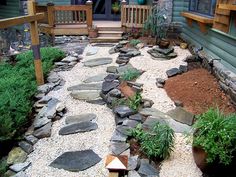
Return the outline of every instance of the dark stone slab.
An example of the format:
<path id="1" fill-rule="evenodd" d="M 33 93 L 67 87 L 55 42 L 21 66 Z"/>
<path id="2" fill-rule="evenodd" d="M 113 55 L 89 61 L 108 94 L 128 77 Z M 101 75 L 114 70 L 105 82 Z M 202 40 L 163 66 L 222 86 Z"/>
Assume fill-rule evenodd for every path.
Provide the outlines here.
<path id="1" fill-rule="evenodd" d="M 125 135 L 129 136 L 132 129 L 131 127 L 120 125 L 119 124 L 116 128 L 117 131 Z"/>
<path id="2" fill-rule="evenodd" d="M 160 48 L 157 46 L 158 47 L 154 47 L 153 50 L 165 55 L 167 55 L 173 52 L 174 52 L 174 48 L 172 47 L 171 47 L 164 49 Z"/>
<path id="3" fill-rule="evenodd" d="M 129 116 L 129 119 L 138 121 L 142 121 L 142 115 L 138 113 L 139 114 L 136 114 Z"/>
<path id="4" fill-rule="evenodd" d="M 25 141 L 21 141 L 18 143 L 19 147 L 21 147 L 27 154 L 31 154 L 29 153 L 33 152 L 33 146 L 27 142 Z"/>
<path id="5" fill-rule="evenodd" d="M 135 120 L 131 120 L 128 119 L 124 120 L 122 125 L 127 126 L 133 128 L 134 128 L 141 122 L 139 122 Z"/>
<path id="6" fill-rule="evenodd" d="M 121 91 L 118 89 L 114 89 L 112 90 L 107 94 L 112 97 L 121 98 Z"/>
<path id="7" fill-rule="evenodd" d="M 114 111 L 114 113 L 118 114 L 121 118 L 129 116 L 135 114 L 136 112 L 127 106 L 126 105 L 123 105 L 115 107 L 113 111 Z"/>
<path id="8" fill-rule="evenodd" d="M 109 74 L 103 79 L 106 81 L 111 82 L 118 79 L 119 77 L 119 75 L 113 74 Z"/>
<path id="9" fill-rule="evenodd" d="M 84 62 L 84 66 L 89 67 L 94 67 L 102 65 L 104 65 L 112 63 L 112 58 L 95 58 L 97 59 L 92 59 Z"/>
<path id="10" fill-rule="evenodd" d="M 95 123 L 89 121 L 87 122 L 82 122 L 78 123 L 70 124 L 66 126 L 61 128 L 59 131 L 59 135 L 64 135 L 73 134 L 81 132 L 86 132 L 90 131 L 95 130 L 98 128 L 98 125 Z"/>
<path id="11" fill-rule="evenodd" d="M 90 83 L 86 84 L 82 83 L 83 84 L 80 84 L 73 86 L 67 88 L 68 91 L 77 90 L 101 90 L 102 86 L 102 83 Z"/>
<path id="12" fill-rule="evenodd" d="M 82 151 L 78 151 L 66 152 L 54 160 L 50 165 L 50 166 L 55 168 L 62 169 L 69 171 L 76 172 L 85 170 L 93 166 L 101 161 L 101 159 L 94 151 L 90 150 L 86 150 Z"/>
<path id="13" fill-rule="evenodd" d="M 119 82 L 112 81 L 112 82 L 105 81 L 104 83 L 103 81 L 102 88 L 102 92 L 106 94 L 107 93 L 111 90 L 118 87 L 119 86 Z"/>
<path id="14" fill-rule="evenodd" d="M 119 155 L 128 149 L 130 146 L 128 143 L 122 142 L 115 142 L 111 143 L 110 149 L 113 154 L 115 155 Z"/>
<path id="15" fill-rule="evenodd" d="M 133 170 L 134 170 L 138 168 L 139 164 L 139 156 L 137 155 L 135 156 L 133 156 L 129 157 L 128 162 L 128 166 L 127 170 L 130 170 L 128 171 Z"/>
<path id="16" fill-rule="evenodd" d="M 121 133 L 116 130 L 115 130 L 111 138 L 111 141 L 126 142 L 128 136 Z"/>
<path id="17" fill-rule="evenodd" d="M 179 74 L 179 69 L 177 68 L 173 68 L 171 69 L 166 71 L 166 73 L 168 77 L 172 77 L 178 74 Z"/>
<path id="18" fill-rule="evenodd" d="M 41 138 L 50 137 L 51 133 L 51 130 L 52 124 L 50 121 L 49 123 L 38 129 L 34 131 L 33 135 L 38 138 L 40 139 Z"/>
<path id="19" fill-rule="evenodd" d="M 194 120 L 194 116 L 193 114 L 186 111 L 181 107 L 177 107 L 173 110 L 171 110 L 166 113 L 175 120 L 182 123 L 186 124 L 190 126 L 192 125 Z"/>
<path id="20" fill-rule="evenodd" d="M 83 114 L 72 116 L 67 116 L 65 120 L 66 125 L 67 124 L 70 124 L 84 122 L 88 122 L 94 120 L 97 116 L 95 114 L 91 113 L 85 113 L 87 114 Z"/>
<path id="21" fill-rule="evenodd" d="M 106 72 L 111 73 L 117 73 L 116 68 L 117 70 L 117 66 L 111 66 L 107 67 L 107 68 Z"/>
<path id="22" fill-rule="evenodd" d="M 140 162 L 140 168 L 138 169 L 138 173 L 140 173 L 142 175 L 148 176 L 152 176 L 159 177 L 159 172 L 154 166 L 150 164 L 148 159 L 141 159 Z"/>

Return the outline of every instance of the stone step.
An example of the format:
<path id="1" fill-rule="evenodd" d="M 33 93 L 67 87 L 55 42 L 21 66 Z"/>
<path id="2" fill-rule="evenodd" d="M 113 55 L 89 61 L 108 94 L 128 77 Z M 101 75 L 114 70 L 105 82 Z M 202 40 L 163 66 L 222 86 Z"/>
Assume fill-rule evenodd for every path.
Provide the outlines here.
<path id="1" fill-rule="evenodd" d="M 98 27 L 98 31 L 123 31 L 122 27 Z"/>
<path id="2" fill-rule="evenodd" d="M 98 34 L 99 37 L 121 37 L 123 32 L 121 31 L 99 31 Z"/>
<path id="3" fill-rule="evenodd" d="M 123 39 L 121 38 L 123 37 L 98 37 L 96 38 L 91 38 L 90 41 L 92 43 L 107 43 L 105 42 L 114 43 L 118 42 Z"/>

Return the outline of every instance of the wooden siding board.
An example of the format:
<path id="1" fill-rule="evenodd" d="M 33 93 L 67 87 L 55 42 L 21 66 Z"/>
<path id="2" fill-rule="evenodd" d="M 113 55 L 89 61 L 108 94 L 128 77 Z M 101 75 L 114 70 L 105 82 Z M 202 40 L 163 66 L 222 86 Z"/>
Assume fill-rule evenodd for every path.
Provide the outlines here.
<path id="1" fill-rule="evenodd" d="M 179 22 L 183 24 L 183 31 L 182 36 L 189 41 L 194 44 L 198 46 L 203 46 L 206 51 L 211 55 L 216 58 L 218 58 L 222 59 L 222 63 L 227 67 L 232 70 L 236 71 L 236 52 L 235 50 L 236 46 L 236 42 L 235 38 L 231 38 L 230 36 L 224 35 L 223 34 L 210 29 L 209 30 L 207 34 L 204 34 L 200 32 L 199 28 L 196 23 L 193 23 L 193 28 L 189 27 L 187 24 L 185 19 L 180 16 L 181 8 L 183 12 L 188 10 L 188 0 L 174 0 L 173 17 L 173 21 L 175 22 Z M 231 25 L 231 29 L 232 28 L 232 26 L 235 30 L 235 26 Z M 185 20 L 180 20 L 183 19 Z"/>

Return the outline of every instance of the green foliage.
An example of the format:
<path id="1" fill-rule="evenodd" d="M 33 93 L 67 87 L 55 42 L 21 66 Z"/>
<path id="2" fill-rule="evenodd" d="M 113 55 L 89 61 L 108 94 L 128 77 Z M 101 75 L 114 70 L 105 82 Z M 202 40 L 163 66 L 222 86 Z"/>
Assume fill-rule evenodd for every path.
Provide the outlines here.
<path id="1" fill-rule="evenodd" d="M 120 11 L 120 7 L 121 7 L 119 3 L 117 2 L 116 2 L 112 4 L 112 10 L 117 12 Z"/>
<path id="2" fill-rule="evenodd" d="M 127 105 L 127 99 L 125 98 L 121 98 L 117 100 L 113 100 L 111 104 L 113 108 L 117 106 L 123 105 Z"/>
<path id="3" fill-rule="evenodd" d="M 165 159 L 169 157 L 172 150 L 173 150 L 174 144 L 174 131 L 166 124 L 156 123 L 153 128 L 149 131 L 147 132 L 143 130 L 142 129 L 140 125 L 138 125 L 135 129 L 131 131 L 131 135 L 135 137 L 140 143 L 142 151 L 150 158 L 153 157 L 158 157 L 164 159 Z"/>
<path id="4" fill-rule="evenodd" d="M 193 140 L 193 146 L 203 148 L 207 154 L 207 162 L 210 163 L 214 162 L 219 160 L 219 164 L 220 163 L 227 165 L 231 163 L 233 156 L 234 151 L 235 153 L 236 147 L 236 114 L 224 115 L 219 109 L 215 109 L 211 108 L 207 112 L 197 116 L 197 120 L 193 126 L 194 130 L 195 130 Z"/>
<path id="5" fill-rule="evenodd" d="M 136 110 L 138 110 L 140 106 L 142 101 L 142 97 L 140 93 L 136 93 L 134 96 L 134 97 L 128 99 L 128 105 L 131 109 Z"/>
<path id="6" fill-rule="evenodd" d="M 1 160 L 0 158 L 0 175 L 3 175 L 7 170 L 7 162 L 6 158 L 2 158 Z"/>
<path id="7" fill-rule="evenodd" d="M 126 81 L 130 81 L 135 79 L 139 77 L 141 74 L 139 70 L 135 69 L 128 69 L 128 70 L 124 72 L 121 76 L 121 79 Z"/>
<path id="8" fill-rule="evenodd" d="M 33 95 L 36 93 L 37 89 L 34 68 L 34 63 L 32 51 L 30 51 L 18 55 L 16 64 L 13 66 L 8 63 L 4 63 L 0 64 L 0 126 L 0 141 L 8 140 L 14 138 L 19 135 L 22 128 L 27 122 L 27 116 L 30 114 L 33 103 L 32 100 Z M 58 49 L 52 48 L 41 48 L 41 56 L 43 63 L 43 70 L 45 75 L 49 72 L 53 65 L 53 62 L 64 57 L 66 55 Z"/>
<path id="9" fill-rule="evenodd" d="M 130 45 L 135 46 L 140 43 L 141 43 L 141 41 L 137 39 L 133 39 L 130 41 Z"/>
<path id="10" fill-rule="evenodd" d="M 158 2 L 156 6 L 155 4 L 152 8 L 152 12 L 148 17 L 144 24 L 144 29 L 143 27 L 144 32 L 151 32 L 152 35 L 158 37 L 159 39 L 164 38 L 166 37 L 168 28 L 168 23 L 166 22 L 167 18 L 166 16 L 167 10 L 166 8 L 162 8 Z"/>

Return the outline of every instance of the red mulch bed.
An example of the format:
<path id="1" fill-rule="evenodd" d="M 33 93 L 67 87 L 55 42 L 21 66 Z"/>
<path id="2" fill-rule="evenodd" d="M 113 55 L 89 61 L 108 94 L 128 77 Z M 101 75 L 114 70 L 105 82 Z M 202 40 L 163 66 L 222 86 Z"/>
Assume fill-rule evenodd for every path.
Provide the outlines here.
<path id="1" fill-rule="evenodd" d="M 182 74 L 168 79 L 165 84 L 165 89 L 169 97 L 173 100 L 178 100 L 183 102 L 185 109 L 190 112 L 194 114 L 200 114 L 205 112 L 211 107 L 219 107 L 223 112 L 228 113 L 232 113 L 236 111 L 235 107 L 230 101 L 227 95 L 221 90 L 219 85 L 215 77 L 209 73 L 206 69 L 202 68 L 197 68 Z"/>

